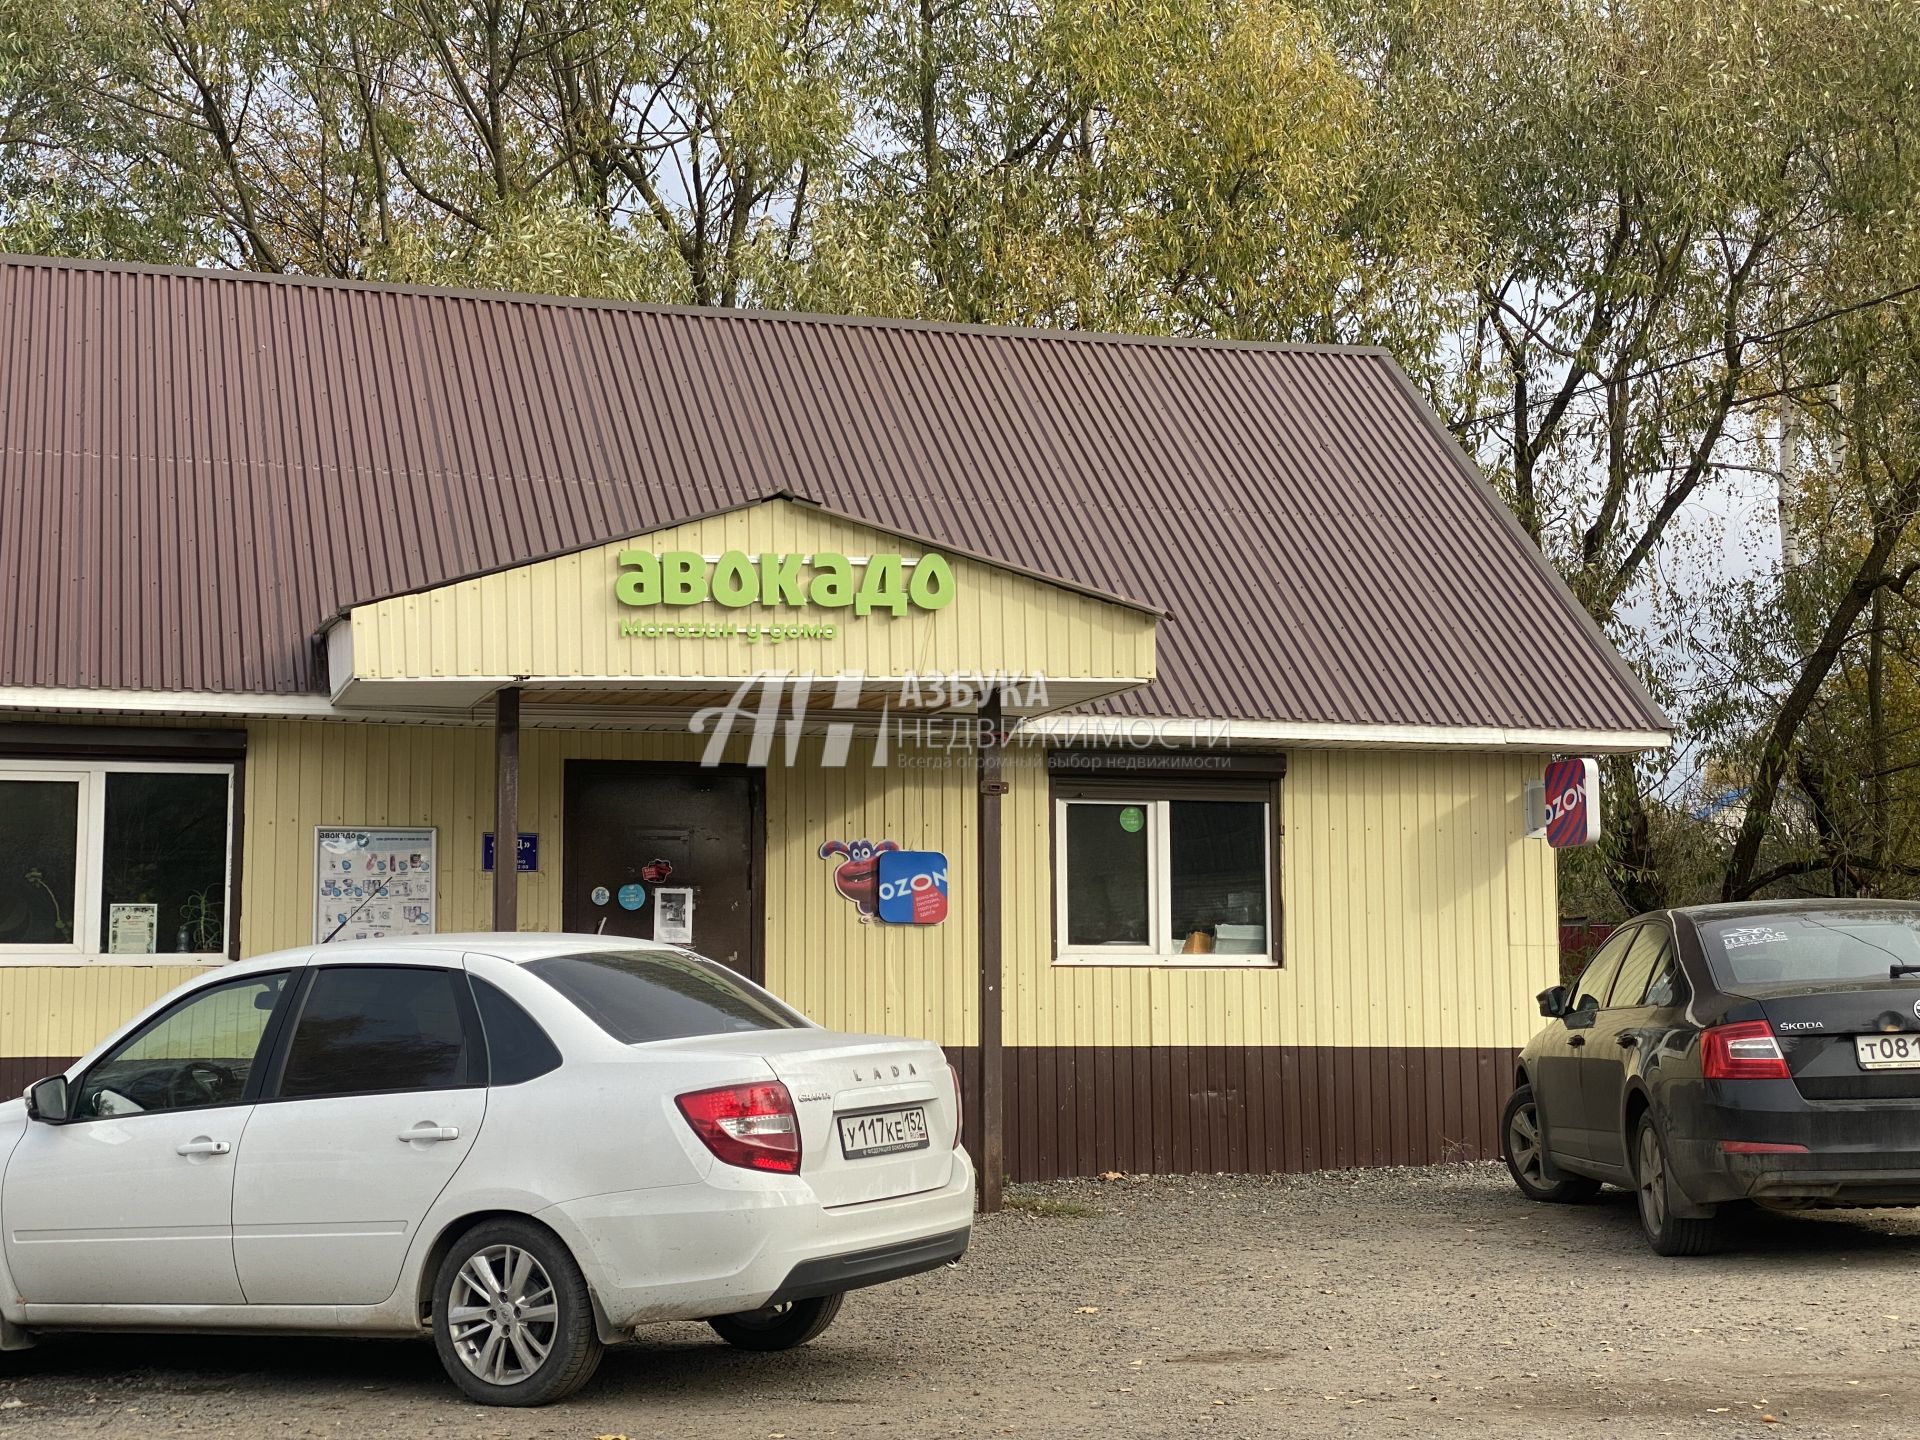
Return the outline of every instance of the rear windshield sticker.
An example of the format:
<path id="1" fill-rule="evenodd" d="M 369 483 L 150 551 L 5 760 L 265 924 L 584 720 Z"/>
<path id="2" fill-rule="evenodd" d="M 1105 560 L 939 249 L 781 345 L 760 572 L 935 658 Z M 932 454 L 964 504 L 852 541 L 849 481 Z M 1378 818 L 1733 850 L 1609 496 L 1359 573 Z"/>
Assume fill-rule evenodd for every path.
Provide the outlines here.
<path id="1" fill-rule="evenodd" d="M 1790 938 L 1787 934 L 1775 928 L 1766 926 L 1753 926 L 1727 930 L 1722 932 L 1719 938 L 1724 949 L 1728 950 L 1784 942 Z"/>

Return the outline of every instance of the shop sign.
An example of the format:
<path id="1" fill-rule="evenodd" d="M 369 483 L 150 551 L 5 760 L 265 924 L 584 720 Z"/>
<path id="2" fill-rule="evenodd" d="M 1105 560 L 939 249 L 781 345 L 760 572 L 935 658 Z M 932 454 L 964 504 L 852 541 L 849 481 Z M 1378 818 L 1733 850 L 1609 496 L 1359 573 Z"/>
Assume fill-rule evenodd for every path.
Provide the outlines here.
<path id="1" fill-rule="evenodd" d="M 877 856 L 900 850 L 895 841 L 856 839 L 852 841 L 832 840 L 823 843 L 818 850 L 819 858 L 836 860 L 832 881 L 839 894 L 855 906 L 859 918 L 863 924 L 875 914 L 877 905 Z"/>
<path id="2" fill-rule="evenodd" d="M 524 873 L 537 872 L 539 868 L 539 836 L 537 832 L 520 832 L 517 837 L 515 870 Z M 493 832 L 484 832 L 482 839 L 482 872 L 491 873 L 495 866 L 495 836 Z"/>
<path id="3" fill-rule="evenodd" d="M 900 850 L 878 855 L 876 898 L 878 919 L 887 924 L 931 925 L 941 923 L 948 914 L 948 863 L 943 853 Z"/>
<path id="4" fill-rule="evenodd" d="M 905 616 L 910 610 L 936 611 L 953 602 L 956 581 L 949 563 L 941 554 L 926 554 L 910 562 L 898 554 L 876 554 L 859 561 L 837 553 L 747 555 L 745 551 L 728 551 L 712 560 L 697 552 L 630 549 L 619 552 L 615 596 L 625 607 L 690 606 L 711 603 L 734 609 L 754 605 L 791 608 L 850 609 L 859 616 L 879 609 Z"/>
<path id="5" fill-rule="evenodd" d="M 1595 843 L 1600 837 L 1600 792 L 1597 760 L 1589 758 L 1556 760 L 1547 766 L 1544 779 L 1544 828 L 1548 844 L 1554 848 L 1577 847 Z"/>

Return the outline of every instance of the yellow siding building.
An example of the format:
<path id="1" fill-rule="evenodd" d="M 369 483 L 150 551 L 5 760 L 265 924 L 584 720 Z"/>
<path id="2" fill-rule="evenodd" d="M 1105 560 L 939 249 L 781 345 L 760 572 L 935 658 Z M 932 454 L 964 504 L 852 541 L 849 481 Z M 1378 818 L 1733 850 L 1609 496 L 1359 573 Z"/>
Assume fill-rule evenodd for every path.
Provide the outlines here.
<path id="1" fill-rule="evenodd" d="M 63 1069 L 174 986 L 243 955 L 495 928 L 595 932 L 693 946 L 762 982 L 825 1026 L 933 1038 L 964 1073 L 970 1136 L 994 1178 L 1124 1171 L 1273 1171 L 1484 1156 L 1558 951 L 1554 860 L 1524 804 L 1549 759 L 1665 744 L 1667 723 L 1381 353 L 695 313 L 50 262 L 0 261 L 0 354 L 19 381 L 0 410 L 0 568 L 17 605 L 0 645 L 0 1086 Z M 152 357 L 196 354 L 191 376 Z"/>

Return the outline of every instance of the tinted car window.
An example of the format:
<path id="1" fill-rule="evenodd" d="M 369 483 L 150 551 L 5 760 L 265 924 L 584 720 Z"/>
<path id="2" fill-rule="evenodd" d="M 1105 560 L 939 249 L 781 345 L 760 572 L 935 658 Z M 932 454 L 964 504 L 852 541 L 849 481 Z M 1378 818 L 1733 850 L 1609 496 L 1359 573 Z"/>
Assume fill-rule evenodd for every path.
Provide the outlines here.
<path id="1" fill-rule="evenodd" d="M 1665 1007 L 1680 1003 L 1687 990 L 1680 974 L 1674 947 L 1670 938 L 1663 950 L 1659 964 L 1648 986 L 1644 1001 L 1648 1007 Z"/>
<path id="2" fill-rule="evenodd" d="M 286 971 L 247 977 L 199 991 L 156 1018 L 95 1064 L 84 1077 L 73 1113 L 82 1119 L 236 1103 L 243 1098 L 247 1080 L 286 977 Z"/>
<path id="3" fill-rule="evenodd" d="M 387 1091 L 446 1089 L 467 1084 L 469 1046 L 455 986 L 465 981 L 464 972 L 434 968 L 347 966 L 322 969 L 315 975 L 294 1031 L 279 1092 L 283 1099 Z"/>
<path id="4" fill-rule="evenodd" d="M 1888 980 L 1894 965 L 1920 966 L 1920 910 L 1868 911 L 1833 908 L 1700 921 L 1698 931 L 1710 966 L 1721 981 L 1735 986 L 1796 984 L 1852 980 Z"/>
<path id="5" fill-rule="evenodd" d="M 600 951 L 531 961 L 523 968 L 552 986 L 616 1040 L 629 1044 L 719 1034 L 804 1027 L 804 1019 L 767 995 L 750 987 L 723 967 L 701 957 L 674 951 Z"/>
<path id="6" fill-rule="evenodd" d="M 1603 1006 L 1625 955 L 1637 931 L 1622 931 L 1612 936 L 1589 963 L 1573 991 L 1574 998 L 1571 1010 L 1595 1011 Z"/>
<path id="7" fill-rule="evenodd" d="M 487 1045 L 491 1086 L 515 1085 L 552 1071 L 561 1065 L 561 1055 L 544 1031 L 523 1008 L 488 981 L 473 976 L 472 986 Z"/>
<path id="8" fill-rule="evenodd" d="M 1608 1004 L 1610 1008 L 1630 1008 L 1642 1005 L 1650 983 L 1668 944 L 1668 938 L 1663 926 L 1650 923 L 1642 928 L 1631 944 L 1613 986 Z"/>

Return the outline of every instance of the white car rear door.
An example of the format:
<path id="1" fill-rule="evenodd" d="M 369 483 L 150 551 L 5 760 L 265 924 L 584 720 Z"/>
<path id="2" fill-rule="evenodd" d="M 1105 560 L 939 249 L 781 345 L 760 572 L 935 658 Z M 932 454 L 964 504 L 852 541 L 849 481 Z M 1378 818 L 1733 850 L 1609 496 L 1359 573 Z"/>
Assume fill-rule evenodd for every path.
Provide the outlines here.
<path id="1" fill-rule="evenodd" d="M 409 951 L 402 957 L 332 963 L 323 955 L 314 961 L 247 1132 L 233 1192 L 234 1251 L 239 1280 L 248 1304 L 372 1305 L 392 1294 L 416 1227 L 468 1155 L 485 1114 L 485 1050 L 459 953 Z"/>

